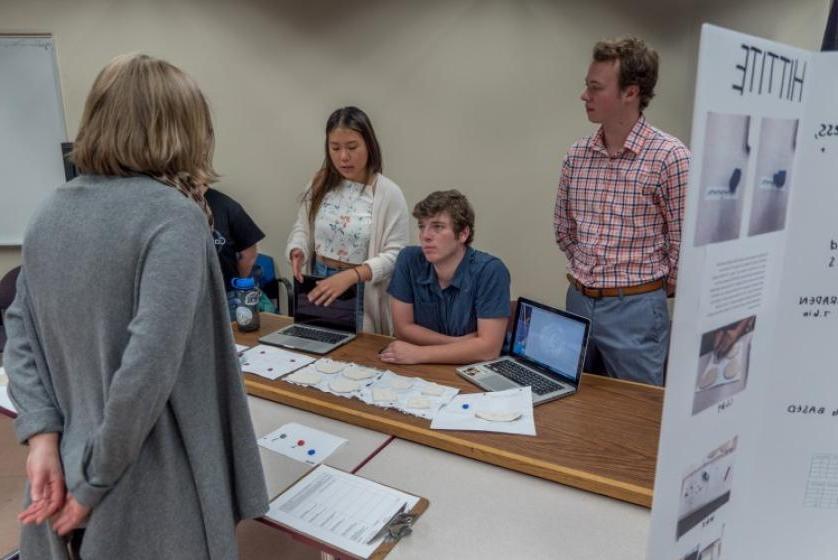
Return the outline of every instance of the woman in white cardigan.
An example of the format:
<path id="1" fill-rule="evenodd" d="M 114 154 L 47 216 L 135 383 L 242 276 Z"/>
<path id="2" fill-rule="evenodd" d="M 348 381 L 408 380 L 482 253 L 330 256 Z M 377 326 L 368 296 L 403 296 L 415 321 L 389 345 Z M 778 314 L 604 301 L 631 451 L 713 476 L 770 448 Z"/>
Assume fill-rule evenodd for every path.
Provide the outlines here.
<path id="1" fill-rule="evenodd" d="M 409 221 L 407 204 L 398 185 L 382 175 L 382 161 L 380 148 L 368 116 L 357 107 L 346 107 L 334 111 L 327 121 L 324 163 L 304 193 L 297 219 L 290 234 L 286 250 L 295 278 L 300 281 L 306 266 L 315 275 L 325 277 L 309 295 L 311 302 L 327 306 L 356 283 L 364 306 L 358 310 L 357 321 L 359 330 L 383 334 L 392 334 L 392 326 L 386 290 L 398 253 L 409 241 Z"/>

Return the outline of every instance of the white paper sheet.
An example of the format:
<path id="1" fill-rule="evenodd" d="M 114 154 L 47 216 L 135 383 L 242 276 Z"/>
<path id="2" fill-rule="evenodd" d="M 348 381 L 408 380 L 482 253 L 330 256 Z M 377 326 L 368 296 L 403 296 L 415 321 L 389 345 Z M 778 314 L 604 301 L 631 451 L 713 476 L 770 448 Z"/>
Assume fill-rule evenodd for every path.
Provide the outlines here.
<path id="1" fill-rule="evenodd" d="M 339 362 L 325 358 L 320 360 L 330 365 L 335 364 L 344 365 L 341 369 L 335 373 L 323 373 L 318 367 L 318 362 L 306 366 L 304 370 L 317 373 L 320 377 L 320 381 L 313 385 L 308 385 L 294 382 L 293 376 L 283 379 L 290 383 L 303 385 L 342 397 L 351 398 L 357 395 L 361 388 L 367 385 L 373 384 L 382 372 L 351 363 Z M 357 382 L 358 390 L 345 392 L 336 391 L 332 388 L 332 384 L 341 379 Z M 372 370 L 373 376 L 366 379 L 356 380 L 350 378 L 343 375 L 343 371 L 349 371 L 349 368 L 356 370 Z"/>
<path id="2" fill-rule="evenodd" d="M 288 423 L 257 440 L 260 446 L 298 461 L 312 465 L 319 464 L 331 455 L 347 441 L 346 439 L 296 423 Z"/>
<path id="3" fill-rule="evenodd" d="M 315 361 L 315 359 L 306 355 L 266 345 L 258 345 L 242 353 L 241 360 L 241 371 L 255 374 L 272 380 L 294 371 Z"/>
<path id="4" fill-rule="evenodd" d="M 427 419 L 432 419 L 438 410 L 459 393 L 458 389 L 427 381 L 418 377 L 398 375 L 388 370 L 380 370 L 347 362 L 341 362 L 324 358 L 315 363 L 307 366 L 303 369 L 316 372 L 322 377 L 318 383 L 307 386 L 342 397 L 357 398 L 365 403 L 384 408 L 395 409 L 405 413 Z M 333 384 L 340 379 L 348 379 L 359 382 L 357 389 L 347 392 L 334 391 Z M 386 400 L 376 400 L 376 389 L 391 389 L 393 398 Z M 370 374 L 368 378 L 358 380 L 352 379 L 353 372 L 364 372 Z M 291 383 L 295 383 L 294 378 L 284 378 Z M 328 367 L 318 368 L 321 363 L 328 364 Z M 323 371 L 336 371 L 335 373 L 323 373 Z M 410 406 L 420 404 L 427 407 Z M 331 367 L 336 363 L 340 368 Z"/>
<path id="5" fill-rule="evenodd" d="M 459 393 L 458 389 L 427 381 L 417 377 L 400 376 L 388 370 L 374 383 L 361 389 L 358 393 L 358 398 L 368 404 L 384 408 L 391 408 L 399 410 L 405 413 L 432 420 L 440 409 Z M 378 401 L 374 398 L 376 389 L 391 389 L 395 399 L 390 401 Z M 413 381 L 408 388 L 404 386 L 405 380 Z M 421 403 L 428 408 L 410 406 Z M 441 391 L 440 395 L 434 394 Z"/>
<path id="6" fill-rule="evenodd" d="M 464 394 L 455 397 L 435 415 L 431 424 L 431 429 L 485 431 L 526 435 L 536 435 L 534 419 L 531 388 L 528 386 L 504 391 Z M 521 414 L 516 420 L 506 422 L 485 420 L 477 416 L 481 412 L 492 413 L 508 413 Z"/>
<path id="7" fill-rule="evenodd" d="M 414 507 L 419 498 L 363 478 L 343 472 L 325 465 L 320 465 L 282 494 L 271 503 L 267 517 L 283 525 L 308 535 L 318 540 L 362 558 L 368 558 L 384 540 L 382 536 L 370 544 L 366 543 L 404 506 L 408 511 Z"/>
<path id="8" fill-rule="evenodd" d="M 0 408 L 2 408 L 15 413 L 17 412 L 8 395 L 8 378 L 5 372 L 4 368 L 0 367 Z"/>

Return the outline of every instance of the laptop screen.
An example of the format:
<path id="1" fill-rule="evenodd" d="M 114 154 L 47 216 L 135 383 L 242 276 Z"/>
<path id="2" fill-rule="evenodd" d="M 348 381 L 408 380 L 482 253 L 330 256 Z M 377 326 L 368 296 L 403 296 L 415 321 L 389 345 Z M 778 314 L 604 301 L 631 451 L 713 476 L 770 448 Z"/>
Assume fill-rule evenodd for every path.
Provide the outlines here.
<path id="1" fill-rule="evenodd" d="M 315 288 L 316 282 L 322 278 L 311 276 L 305 276 L 302 283 L 295 280 L 294 285 L 295 303 L 294 316 L 296 324 L 303 324 L 328 328 L 355 333 L 356 329 L 356 317 L 357 287 L 352 286 L 328 306 L 318 305 L 309 302 L 308 297 L 309 292 Z"/>
<path id="2" fill-rule="evenodd" d="M 588 336 L 589 324 L 588 319 L 555 309 L 524 298 L 519 298 L 516 314 L 516 322 L 513 333 L 512 355 L 516 357 L 540 366 L 565 379 L 577 382 L 583 368 Z"/>

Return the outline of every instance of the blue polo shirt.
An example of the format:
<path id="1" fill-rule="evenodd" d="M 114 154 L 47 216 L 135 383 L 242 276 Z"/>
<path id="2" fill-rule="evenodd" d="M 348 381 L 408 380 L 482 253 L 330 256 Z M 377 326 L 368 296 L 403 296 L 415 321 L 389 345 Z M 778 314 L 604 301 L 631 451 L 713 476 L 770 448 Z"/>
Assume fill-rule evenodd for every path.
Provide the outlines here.
<path id="1" fill-rule="evenodd" d="M 419 246 L 409 246 L 400 251 L 388 289 L 389 295 L 403 302 L 413 304 L 414 323 L 448 336 L 460 336 L 477 331 L 477 318 L 507 318 L 510 314 L 510 274 L 501 260 L 491 255 L 468 247 L 462 261 L 459 265 L 449 286 L 441 290 L 434 267 L 425 258 Z"/>

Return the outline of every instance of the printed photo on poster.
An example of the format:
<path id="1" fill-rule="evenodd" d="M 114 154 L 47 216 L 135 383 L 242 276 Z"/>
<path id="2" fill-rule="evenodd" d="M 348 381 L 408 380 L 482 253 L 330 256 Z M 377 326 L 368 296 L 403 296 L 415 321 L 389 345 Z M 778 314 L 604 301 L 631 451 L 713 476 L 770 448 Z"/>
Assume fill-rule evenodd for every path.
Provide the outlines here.
<path id="1" fill-rule="evenodd" d="M 750 350 L 756 320 L 756 316 L 750 316 L 704 333 L 701 338 L 692 413 L 694 415 L 743 390 L 746 386 L 750 361 Z"/>
<path id="2" fill-rule="evenodd" d="M 679 539 L 695 526 L 709 518 L 730 500 L 733 467 L 738 436 L 735 437 L 708 453 L 701 464 L 696 468 L 689 471 L 682 480 L 676 538 Z"/>
<path id="3" fill-rule="evenodd" d="M 708 112 L 705 135 L 703 160 L 701 164 L 700 196 L 698 208 L 694 245 L 699 246 L 731 240 L 739 237 L 746 187 L 748 180 L 746 176 L 751 151 L 750 138 L 751 118 L 747 115 Z"/>
<path id="4" fill-rule="evenodd" d="M 792 175 L 792 163 L 794 159 L 798 129 L 798 119 L 763 118 L 761 123 L 760 142 L 758 148 L 755 179 L 755 189 L 750 217 L 749 236 L 782 230 L 785 226 Z"/>
<path id="5" fill-rule="evenodd" d="M 721 560 L 721 539 L 718 539 L 705 546 L 701 545 L 697 545 L 695 549 L 689 552 L 682 560 Z"/>

